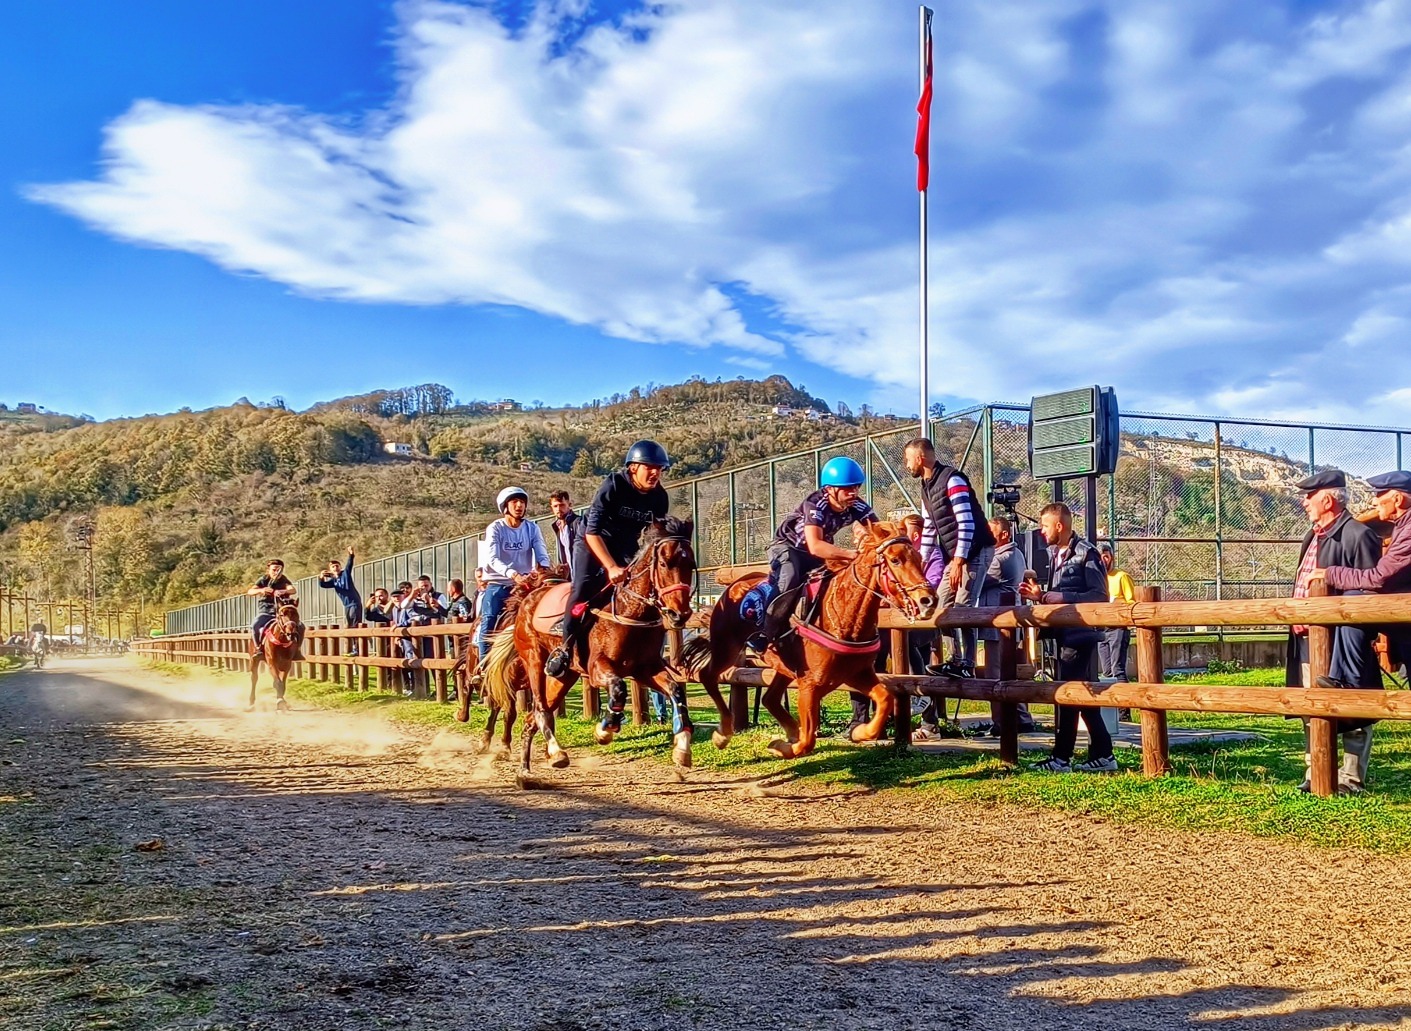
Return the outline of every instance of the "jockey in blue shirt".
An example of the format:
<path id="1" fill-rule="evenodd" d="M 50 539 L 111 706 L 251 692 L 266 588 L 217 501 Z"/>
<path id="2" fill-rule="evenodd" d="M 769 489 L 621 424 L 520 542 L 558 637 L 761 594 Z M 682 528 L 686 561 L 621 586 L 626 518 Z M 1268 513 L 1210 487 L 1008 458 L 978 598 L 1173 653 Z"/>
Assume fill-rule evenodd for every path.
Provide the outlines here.
<path id="1" fill-rule="evenodd" d="M 851 560 L 857 557 L 858 551 L 837 546 L 833 542 L 838 531 L 855 523 L 869 524 L 877 521 L 876 513 L 859 495 L 866 478 L 863 468 L 851 458 L 839 456 L 827 462 L 820 472 L 820 488 L 807 496 L 802 503 L 781 522 L 769 549 L 770 583 L 774 589 L 763 602 L 802 584 L 809 573 L 831 559 Z M 785 629 L 789 615 L 787 611 L 768 615 L 760 633 L 751 638 L 751 647 L 760 652 Z"/>

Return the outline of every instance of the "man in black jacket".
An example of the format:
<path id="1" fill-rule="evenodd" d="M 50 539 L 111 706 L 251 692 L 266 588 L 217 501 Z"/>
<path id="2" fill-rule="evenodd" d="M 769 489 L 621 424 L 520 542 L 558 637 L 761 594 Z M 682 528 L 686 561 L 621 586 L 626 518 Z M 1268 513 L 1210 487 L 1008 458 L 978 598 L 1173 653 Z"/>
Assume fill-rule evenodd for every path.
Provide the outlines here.
<path id="1" fill-rule="evenodd" d="M 1302 542 L 1293 593 L 1294 598 L 1307 597 L 1309 584 L 1316 578 L 1315 571 L 1334 566 L 1365 570 L 1375 567 L 1382 555 L 1381 541 L 1372 529 L 1353 518 L 1347 510 L 1346 478 L 1342 470 L 1328 469 L 1313 474 L 1294 485 L 1304 494 L 1302 505 L 1312 525 Z M 1333 628 L 1329 675 L 1319 679 L 1319 686 L 1382 688 L 1381 671 L 1371 644 L 1376 628 L 1357 626 L 1340 626 Z M 1349 771 L 1363 771 L 1354 776 L 1345 770 L 1344 788 L 1360 791 L 1371 739 L 1366 721 L 1344 721 L 1340 724 L 1345 754 L 1355 761 L 1349 764 Z M 1286 685 L 1293 687 L 1310 687 L 1308 664 L 1308 627 L 1293 626 L 1290 634 L 1286 667 Z M 1307 775 L 1299 788 L 1309 790 L 1311 781 Z"/>
<path id="2" fill-rule="evenodd" d="M 1071 509 L 1057 501 L 1041 509 L 1040 530 L 1048 546 L 1050 562 L 1049 586 L 1046 590 L 1030 580 L 1020 585 L 1020 595 L 1029 602 L 1047 604 L 1103 603 L 1108 600 L 1107 575 L 1096 547 L 1073 532 Z M 1106 773 L 1117 772 L 1111 737 L 1099 708 L 1056 705 L 1055 745 L 1050 759 L 1031 768 L 1037 771 Z M 1078 627 L 1055 630 L 1059 651 L 1058 680 L 1094 681 L 1094 657 L 1102 631 L 1093 628 Z M 1089 732 L 1088 760 L 1072 764 L 1080 715 Z"/>
<path id="3" fill-rule="evenodd" d="M 552 532 L 557 545 L 558 562 L 569 566 L 571 576 L 573 548 L 579 531 L 580 516 L 573 510 L 570 496 L 567 491 L 559 490 L 550 494 L 550 507 L 555 517 L 551 525 Z"/>

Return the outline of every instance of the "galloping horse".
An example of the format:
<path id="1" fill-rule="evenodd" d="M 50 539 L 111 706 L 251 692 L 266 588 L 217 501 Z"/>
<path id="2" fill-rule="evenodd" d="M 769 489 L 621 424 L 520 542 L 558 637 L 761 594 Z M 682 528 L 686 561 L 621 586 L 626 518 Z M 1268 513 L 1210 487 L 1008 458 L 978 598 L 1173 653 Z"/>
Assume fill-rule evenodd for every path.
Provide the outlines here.
<path id="1" fill-rule="evenodd" d="M 795 631 L 774 642 L 763 656 L 766 663 L 783 676 L 764 690 L 763 703 L 788 734 L 788 740 L 776 739 L 767 747 L 776 755 L 786 759 L 808 755 L 816 745 L 823 696 L 840 687 L 871 696 L 878 709 L 872 721 L 853 731 L 853 741 L 877 740 L 895 708 L 895 696 L 880 683 L 873 666 L 880 644 L 877 613 L 884 598 L 913 620 L 927 618 L 937 610 L 937 595 L 925 578 L 920 557 L 899 524 L 877 523 L 854 527 L 859 553 L 856 559 L 828 562 L 830 572 L 816 625 L 803 625 L 794 619 Z M 682 655 L 682 663 L 701 683 L 723 713 L 719 734 L 728 741 L 734 728 L 719 687 L 719 676 L 737 663 L 747 637 L 758 629 L 740 617 L 742 598 L 766 577 L 750 573 L 730 584 L 711 612 L 708 635 L 694 639 Z M 798 691 L 798 721 L 788 712 L 785 693 L 791 680 Z"/>
<path id="2" fill-rule="evenodd" d="M 690 766 L 692 726 L 686 704 L 685 687 L 662 656 L 666 627 L 680 628 L 691 615 L 695 558 L 691 544 L 692 522 L 669 518 L 651 523 L 644 536 L 640 554 L 617 585 L 590 602 L 589 609 L 594 621 L 588 631 L 588 660 L 566 673 L 562 680 L 548 676 L 543 669 L 546 656 L 561 643 L 553 624 L 562 613 L 570 585 L 534 588 L 518 600 L 513 627 L 514 654 L 522 664 L 534 706 L 526 711 L 517 781 L 522 784 L 529 771 L 532 741 L 536 732 L 545 735 L 550 763 L 555 769 L 569 766 L 569 757 L 556 740 L 554 712 L 571 686 L 583 675 L 589 685 L 607 689 L 610 709 L 594 733 L 599 744 L 609 744 L 621 728 L 627 697 L 626 678 L 633 678 L 673 700 L 673 759 L 679 766 Z M 489 667 L 508 658 L 508 649 L 491 649 L 486 668 L 487 684 L 495 674 Z"/>
<path id="3" fill-rule="evenodd" d="M 276 692 L 276 711 L 287 711 L 289 707 L 284 698 L 287 678 L 299 645 L 301 625 L 298 609 L 294 604 L 285 604 L 279 607 L 275 620 L 264 629 L 260 647 L 251 655 L 250 696 L 246 711 L 254 711 L 259 670 L 262 663 L 269 667 Z"/>

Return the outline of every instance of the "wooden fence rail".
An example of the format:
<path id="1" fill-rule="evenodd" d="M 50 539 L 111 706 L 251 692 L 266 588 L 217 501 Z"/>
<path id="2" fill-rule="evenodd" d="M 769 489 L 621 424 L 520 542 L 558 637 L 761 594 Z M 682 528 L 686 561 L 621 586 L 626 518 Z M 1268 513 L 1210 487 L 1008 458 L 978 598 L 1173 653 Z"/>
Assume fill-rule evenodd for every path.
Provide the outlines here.
<path id="1" fill-rule="evenodd" d="M 1310 598 L 1208 602 L 1162 601 L 1158 588 L 1139 588 L 1135 603 L 952 608 L 927 621 L 911 623 L 892 610 L 882 612 L 881 628 L 891 635 L 892 669 L 880 679 L 904 700 L 912 695 L 989 701 L 997 706 L 1001 759 L 1017 764 L 1019 702 L 1089 706 L 1128 707 L 1140 714 L 1144 774 L 1157 777 L 1170 771 L 1166 712 L 1180 711 L 1294 716 L 1309 720 L 1312 793 L 1326 797 L 1336 791 L 1338 718 L 1411 719 L 1411 694 L 1379 691 L 1164 684 L 1161 656 L 1163 628 L 1176 626 L 1309 625 L 1310 682 L 1329 671 L 1332 627 L 1346 624 L 1379 625 L 1411 622 L 1411 595 L 1328 597 L 1320 582 Z M 376 669 L 383 690 L 406 670 L 418 672 L 417 697 L 428 697 L 423 671 L 435 677 L 437 701 L 446 701 L 448 671 L 466 669 L 473 625 L 464 622 L 406 628 L 309 626 L 305 647 L 306 662 L 294 674 L 341 684 L 345 669 L 349 687 L 368 691 L 370 669 Z M 1137 682 L 1028 681 L 1019 677 L 1020 637 L 1025 630 L 1126 627 L 1136 629 Z M 985 675 L 968 680 L 916 675 L 908 669 L 907 631 L 932 628 L 993 628 L 999 631 L 997 647 L 987 647 Z M 248 672 L 250 639 L 245 632 L 214 632 L 133 642 L 133 650 L 146 657 Z M 739 666 L 724 678 L 731 686 L 731 709 L 737 727 L 748 724 L 748 692 L 772 681 L 772 671 Z M 393 656 L 392 641 L 407 638 L 429 642 L 418 659 Z M 632 703 L 634 722 L 645 722 L 645 690 L 634 684 Z M 911 738 L 910 718 L 896 720 L 896 745 L 905 749 Z M 584 690 L 584 715 L 598 715 L 598 691 Z M 683 633 L 673 630 L 667 640 L 673 656 L 679 651 Z M 705 624 L 705 613 L 698 613 L 687 626 L 699 628 Z"/>

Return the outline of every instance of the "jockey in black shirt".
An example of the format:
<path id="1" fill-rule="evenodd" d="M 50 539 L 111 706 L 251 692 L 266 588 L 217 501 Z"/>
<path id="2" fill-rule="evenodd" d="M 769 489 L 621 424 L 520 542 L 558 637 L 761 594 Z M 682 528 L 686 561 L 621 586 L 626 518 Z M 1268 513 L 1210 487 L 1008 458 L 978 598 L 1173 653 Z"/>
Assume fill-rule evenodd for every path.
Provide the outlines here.
<path id="1" fill-rule="evenodd" d="M 257 580 L 254 586 L 247 590 L 247 595 L 256 597 L 256 616 L 251 629 L 256 651 L 262 648 L 264 629 L 275 620 L 279 604 L 298 604 L 297 588 L 284 574 L 284 563 L 279 559 L 273 559 L 267 565 L 266 573 Z M 303 625 L 300 621 L 295 659 L 302 660 Z"/>
<path id="2" fill-rule="evenodd" d="M 660 484 L 661 474 L 670 464 L 666 450 L 654 441 L 642 440 L 633 444 L 626 455 L 624 468 L 606 477 L 585 515 L 573 547 L 571 592 L 563 618 L 563 645 L 547 658 L 544 672 L 558 679 L 568 671 L 582 618 L 574 610 L 601 595 L 607 586 L 621 582 L 639 547 L 641 534 L 651 522 L 667 517 L 670 497 Z"/>

